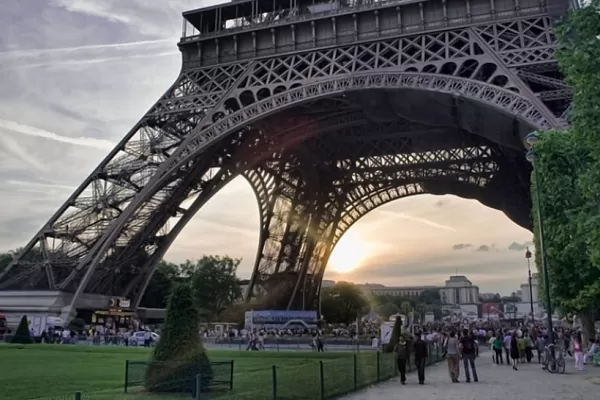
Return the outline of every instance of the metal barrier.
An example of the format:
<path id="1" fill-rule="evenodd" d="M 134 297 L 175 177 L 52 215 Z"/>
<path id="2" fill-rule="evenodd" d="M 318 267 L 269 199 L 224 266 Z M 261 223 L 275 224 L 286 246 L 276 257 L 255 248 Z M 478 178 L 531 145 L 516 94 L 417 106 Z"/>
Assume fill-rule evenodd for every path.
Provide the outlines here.
<path id="1" fill-rule="evenodd" d="M 128 393 L 133 388 L 142 388 L 157 393 L 196 393 L 198 388 L 196 384 L 196 376 L 200 374 L 202 378 L 202 383 L 200 387 L 202 392 L 211 392 L 229 390 L 233 389 L 234 360 L 210 362 L 206 365 L 190 363 L 183 363 L 144 361 L 133 361 L 127 360 L 125 366 L 125 373 L 124 392 Z"/>

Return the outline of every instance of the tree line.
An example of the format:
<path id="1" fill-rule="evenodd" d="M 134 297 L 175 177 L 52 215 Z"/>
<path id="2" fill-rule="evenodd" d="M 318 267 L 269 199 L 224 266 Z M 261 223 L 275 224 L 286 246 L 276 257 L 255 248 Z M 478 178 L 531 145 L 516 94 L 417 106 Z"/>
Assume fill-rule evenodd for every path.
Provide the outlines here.
<path id="1" fill-rule="evenodd" d="M 243 281 L 238 278 L 237 269 L 241 261 L 227 256 L 205 256 L 198 260 L 177 264 L 163 260 L 158 264 L 141 301 L 140 306 L 150 308 L 165 308 L 170 294 L 178 284 L 187 283 L 192 289 L 203 319 L 208 322 L 220 320 L 228 322 L 243 323 L 245 312 L 251 309 L 261 309 L 260 299 L 246 303 L 241 302 Z M 397 313 L 409 314 L 412 310 L 422 318 L 426 312 L 433 312 L 437 320 L 442 317 L 441 304 L 439 293 L 436 289 L 426 289 L 418 296 L 412 297 L 390 296 L 367 296 L 357 285 L 346 282 L 339 282 L 322 290 L 320 312 L 325 322 L 350 324 L 372 310 L 385 319 Z M 0 272 L 7 267 L 20 250 L 0 253 Z"/>
<path id="2" fill-rule="evenodd" d="M 189 284 L 194 294 L 203 319 L 208 322 L 215 321 L 242 298 L 242 282 L 237 276 L 237 269 L 241 261 L 227 256 L 211 256 L 203 257 L 195 262 L 189 260 L 184 263 L 176 264 L 163 260 L 158 264 L 139 306 L 150 308 L 166 308 L 169 296 L 175 287 L 181 283 Z M 20 250 L 0 253 L 0 272 L 2 272 L 18 254 Z"/>
<path id="3" fill-rule="evenodd" d="M 437 320 L 442 318 L 441 298 L 438 289 L 425 289 L 420 295 L 411 297 L 378 295 L 371 296 L 364 293 L 358 285 L 346 282 L 338 282 L 330 287 L 322 289 L 321 296 L 321 308 L 322 318 L 329 323 L 338 323 L 349 324 L 355 322 L 357 318 L 361 318 L 372 311 L 386 321 L 390 316 L 400 313 L 407 315 L 414 311 L 416 318 L 423 320 L 426 313 L 431 312 Z"/>
<path id="4" fill-rule="evenodd" d="M 591 337 L 594 332 L 594 322 L 600 315 L 600 91 L 600 16 L 598 12 L 600 0 L 591 0 L 587 6 L 570 12 L 568 17 L 554 27 L 558 42 L 556 58 L 566 83 L 572 88 L 573 98 L 567 114 L 570 123 L 568 128 L 539 133 L 540 141 L 534 147 L 535 154 L 534 173 L 531 178 L 532 186 L 534 232 L 538 271 L 543 272 L 541 237 L 544 243 L 546 267 L 548 272 L 551 303 L 562 314 L 574 313 L 580 317 L 584 336 Z"/>

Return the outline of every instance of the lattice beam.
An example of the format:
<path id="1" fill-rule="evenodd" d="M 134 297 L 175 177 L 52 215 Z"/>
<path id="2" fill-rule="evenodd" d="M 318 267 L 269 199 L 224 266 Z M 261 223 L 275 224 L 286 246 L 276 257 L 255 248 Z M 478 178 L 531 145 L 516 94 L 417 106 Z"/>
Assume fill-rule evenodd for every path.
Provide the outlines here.
<path id="1" fill-rule="evenodd" d="M 482 199 L 523 221 L 519 210 L 526 208 L 525 193 L 506 204 L 495 204 L 486 193 L 497 192 L 501 183 L 522 187 L 510 176 L 523 178 L 514 166 L 514 151 L 520 150 L 519 136 L 527 129 L 545 129 L 562 126 L 572 96 L 557 70 L 550 16 L 522 16 L 513 20 L 499 20 L 486 25 L 469 20 L 471 27 L 399 33 L 397 37 L 375 37 L 371 40 L 278 55 L 271 54 L 248 61 L 184 69 L 176 81 L 25 247 L 22 253 L 0 275 L 0 288 L 74 290 L 74 301 L 81 292 L 126 295 L 139 302 L 155 266 L 184 225 L 205 202 L 236 175 L 245 174 L 259 199 L 261 222 L 260 247 L 251 286 L 268 288 L 269 282 L 287 282 L 283 287 L 289 288 L 283 307 L 305 307 L 316 298 L 328 257 L 340 236 L 366 212 L 390 199 L 450 187 L 466 195 L 472 190 Z M 394 115 L 397 104 L 386 104 L 391 111 L 385 119 L 366 93 L 420 93 L 419 100 L 454 99 L 443 104 L 451 117 L 440 121 L 409 120 L 417 111 L 406 108 Z M 482 112 L 511 116 L 515 126 L 488 138 Z"/>

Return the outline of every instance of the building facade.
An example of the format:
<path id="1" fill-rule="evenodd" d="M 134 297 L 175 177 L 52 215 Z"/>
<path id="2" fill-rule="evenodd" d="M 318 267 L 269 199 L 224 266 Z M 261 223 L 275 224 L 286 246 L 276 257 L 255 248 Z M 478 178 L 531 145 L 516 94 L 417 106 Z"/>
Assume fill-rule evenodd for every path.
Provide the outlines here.
<path id="1" fill-rule="evenodd" d="M 538 282 L 539 277 L 538 273 L 533 273 L 531 283 L 531 297 L 530 294 L 529 284 L 528 282 L 520 284 L 520 297 L 523 303 L 529 303 L 533 300 L 534 304 L 539 302 L 539 280 Z"/>
<path id="2" fill-rule="evenodd" d="M 442 304 L 449 305 L 474 304 L 480 304 L 479 295 L 479 287 L 472 284 L 472 282 L 464 276 L 451 276 L 445 283 L 444 287 L 439 288 Z"/>
<path id="3" fill-rule="evenodd" d="M 436 290 L 440 288 L 436 286 L 385 286 L 380 284 L 376 284 L 366 283 L 367 284 L 358 285 L 361 289 L 366 295 L 377 296 L 384 296 L 407 297 L 415 297 L 421 295 L 425 290 L 432 289 Z"/>

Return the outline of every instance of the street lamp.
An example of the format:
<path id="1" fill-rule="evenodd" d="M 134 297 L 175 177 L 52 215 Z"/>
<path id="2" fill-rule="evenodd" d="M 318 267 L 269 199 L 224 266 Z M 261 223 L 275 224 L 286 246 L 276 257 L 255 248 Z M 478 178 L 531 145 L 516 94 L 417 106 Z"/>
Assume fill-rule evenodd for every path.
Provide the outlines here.
<path id="1" fill-rule="evenodd" d="M 530 303 L 531 317 L 533 323 L 535 321 L 534 314 L 533 298 L 532 281 L 532 276 L 531 271 L 530 260 L 532 256 L 532 254 L 528 248 L 526 249 L 525 258 L 527 259 L 528 271 L 529 295 L 530 293 Z"/>
<path id="2" fill-rule="evenodd" d="M 536 165 L 536 156 L 534 148 L 539 141 L 539 137 L 535 132 L 531 132 L 524 138 L 529 148 L 526 154 L 526 159 L 533 165 L 533 177 L 535 186 L 534 195 L 534 199 L 537 211 L 538 227 L 538 235 L 543 277 L 546 304 L 548 333 L 550 343 L 554 343 L 554 337 L 552 319 L 552 309 L 550 295 L 550 288 L 547 264 L 546 261 L 546 253 L 544 243 L 544 234 L 538 183 L 539 183 L 538 172 Z"/>

